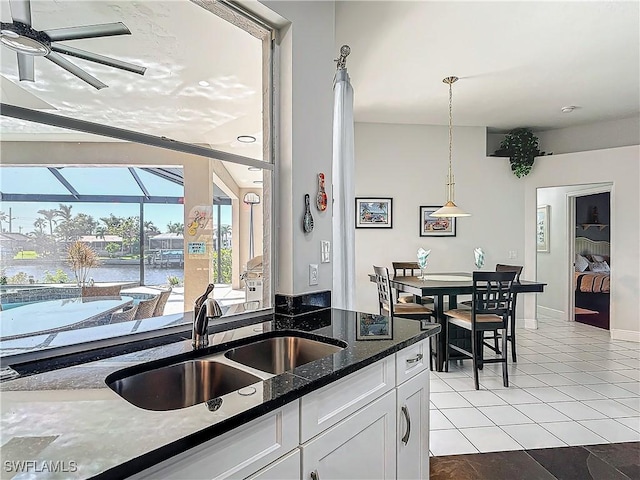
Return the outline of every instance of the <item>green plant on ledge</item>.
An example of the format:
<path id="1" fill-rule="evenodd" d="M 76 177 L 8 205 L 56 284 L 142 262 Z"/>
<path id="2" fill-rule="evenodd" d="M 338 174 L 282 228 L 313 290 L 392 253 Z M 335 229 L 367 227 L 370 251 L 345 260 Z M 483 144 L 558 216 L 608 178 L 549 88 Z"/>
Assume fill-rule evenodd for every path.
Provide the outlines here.
<path id="1" fill-rule="evenodd" d="M 539 150 L 538 139 L 529 128 L 516 128 L 507 134 L 505 138 L 500 145 L 500 149 L 494 153 L 500 156 L 506 156 L 510 157 L 510 161 L 511 169 L 516 176 L 520 178 L 529 174 L 532 168 L 536 156 L 540 156 L 546 153 Z"/>

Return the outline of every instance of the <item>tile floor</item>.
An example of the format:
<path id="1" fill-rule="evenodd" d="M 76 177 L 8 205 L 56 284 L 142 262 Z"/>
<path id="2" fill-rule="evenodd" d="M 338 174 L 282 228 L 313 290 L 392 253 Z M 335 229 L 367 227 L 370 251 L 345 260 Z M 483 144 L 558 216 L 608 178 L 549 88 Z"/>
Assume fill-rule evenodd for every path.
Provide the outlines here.
<path id="1" fill-rule="evenodd" d="M 430 455 L 436 456 L 533 449 L 640 441 L 640 347 L 637 343 L 611 340 L 607 331 L 579 323 L 542 319 L 537 330 L 517 329 L 518 363 L 509 362 L 510 388 L 503 387 L 500 364 L 486 365 L 480 373 L 480 391 L 474 389 L 471 361 L 452 362 L 447 373 L 432 372 L 431 381 Z M 487 349 L 487 355 L 494 353 Z"/>

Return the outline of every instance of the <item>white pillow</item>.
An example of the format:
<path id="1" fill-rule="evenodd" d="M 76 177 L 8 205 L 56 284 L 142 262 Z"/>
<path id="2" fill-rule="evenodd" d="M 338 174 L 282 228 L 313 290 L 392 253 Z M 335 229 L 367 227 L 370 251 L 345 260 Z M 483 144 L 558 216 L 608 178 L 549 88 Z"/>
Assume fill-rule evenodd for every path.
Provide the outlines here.
<path id="1" fill-rule="evenodd" d="M 588 260 L 583 256 L 579 254 L 576 254 L 575 259 L 575 270 L 578 272 L 582 272 L 586 271 L 589 267 L 590 265 Z"/>
<path id="2" fill-rule="evenodd" d="M 601 261 L 603 262 L 591 262 L 589 266 L 591 271 L 595 272 L 606 273 L 610 273 L 610 268 L 606 261 Z"/>
<path id="3" fill-rule="evenodd" d="M 592 254 L 591 257 L 592 261 L 595 262 L 604 262 L 605 260 L 604 256 Z"/>

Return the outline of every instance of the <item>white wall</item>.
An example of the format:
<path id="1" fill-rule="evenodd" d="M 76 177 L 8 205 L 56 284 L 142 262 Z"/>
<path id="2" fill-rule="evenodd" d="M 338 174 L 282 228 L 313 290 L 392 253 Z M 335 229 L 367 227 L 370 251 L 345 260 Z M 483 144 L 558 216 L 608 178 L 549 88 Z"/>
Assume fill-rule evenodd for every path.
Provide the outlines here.
<path id="1" fill-rule="evenodd" d="M 305 235 L 301 227 L 304 211 L 304 194 L 308 193 L 313 201 L 317 192 L 317 174 L 324 171 L 327 186 L 331 185 L 333 94 L 334 59 L 337 55 L 334 45 L 334 2 L 314 1 L 262 1 L 264 5 L 293 24 L 282 29 L 278 40 L 280 56 L 279 83 L 280 94 L 279 105 L 280 111 L 277 152 L 279 197 L 277 201 L 278 223 L 276 227 L 277 255 L 278 260 L 276 293 L 289 294 L 298 294 L 332 288 L 332 264 L 320 264 L 320 241 L 332 239 L 332 226 L 330 210 L 320 213 L 312 204 L 314 231 Z M 312 263 L 319 265 L 319 286 L 308 286 L 308 265 Z"/>
<path id="2" fill-rule="evenodd" d="M 611 257 L 616 260 L 611 270 L 611 338 L 640 341 L 640 176 L 640 145 L 610 149 L 582 152 L 538 158 L 531 174 L 525 178 L 525 229 L 525 269 L 536 275 L 536 244 L 535 240 L 537 189 L 545 187 L 609 182 L 613 184 L 611 194 Z M 569 280 L 567 271 L 563 274 L 565 278 L 558 287 L 560 296 L 568 297 Z M 534 316 L 535 303 L 525 295 L 525 315 Z"/>
<path id="3" fill-rule="evenodd" d="M 446 126 L 433 126 L 356 123 L 355 130 L 356 174 L 356 196 L 393 197 L 393 229 L 356 229 L 356 270 L 357 288 L 356 309 L 371 312 L 377 312 L 377 296 L 374 284 L 369 282 L 368 276 L 374 264 L 390 267 L 393 261 L 414 261 L 418 247 L 432 250 L 428 267 L 429 272 L 448 271 L 471 271 L 475 269 L 473 251 L 474 247 L 482 247 L 486 253 L 486 269 L 492 269 L 496 263 L 523 264 L 524 243 L 523 239 L 524 221 L 522 213 L 524 209 L 523 182 L 511 173 L 507 160 L 503 158 L 486 158 L 485 153 L 486 131 L 481 127 L 453 127 L 453 168 L 456 184 L 456 203 L 473 216 L 457 219 L 457 237 L 419 237 L 419 206 L 442 205 L 445 200 L 445 185 L 448 162 L 448 130 Z M 525 279 L 532 278 L 532 273 L 526 268 L 521 276 Z M 517 257 L 509 259 L 509 250 L 517 252 Z"/>

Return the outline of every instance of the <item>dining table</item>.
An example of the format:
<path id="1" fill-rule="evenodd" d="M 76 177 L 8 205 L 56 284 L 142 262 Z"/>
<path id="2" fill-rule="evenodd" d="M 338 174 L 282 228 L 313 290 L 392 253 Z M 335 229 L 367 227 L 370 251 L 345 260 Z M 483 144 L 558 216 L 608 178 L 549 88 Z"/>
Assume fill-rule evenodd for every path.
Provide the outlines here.
<path id="1" fill-rule="evenodd" d="M 0 311 L 0 341 L 9 340 L 41 334 L 58 332 L 75 328 L 100 320 L 104 319 L 113 312 L 133 304 L 134 298 L 127 296 L 111 296 L 109 297 L 78 297 L 37 302 L 31 303 L 2 311 Z"/>
<path id="2" fill-rule="evenodd" d="M 433 309 L 436 320 L 442 327 L 441 332 L 445 332 L 446 320 L 444 313 L 446 303 L 448 309 L 457 309 L 458 295 L 471 295 L 473 290 L 472 274 L 468 272 L 443 272 L 426 274 L 424 278 L 416 276 L 390 276 L 390 282 L 392 288 L 398 291 L 413 294 L 415 303 L 422 303 L 422 296 L 428 296 L 433 297 L 434 303 Z M 545 283 L 521 279 L 514 283 L 512 288 L 515 294 L 540 293 L 544 291 Z M 441 333 L 434 337 L 435 347 L 435 364 L 437 372 L 442 372 L 444 367 L 446 340 L 445 336 Z M 453 342 L 470 342 L 469 333 L 463 329 L 457 329 L 455 333 L 459 338 L 454 338 Z M 451 351 L 450 359 L 455 359 L 459 357 L 458 353 Z M 369 274 L 370 281 L 375 283 L 376 279 L 374 274 Z M 516 306 L 514 301 L 514 312 Z"/>

